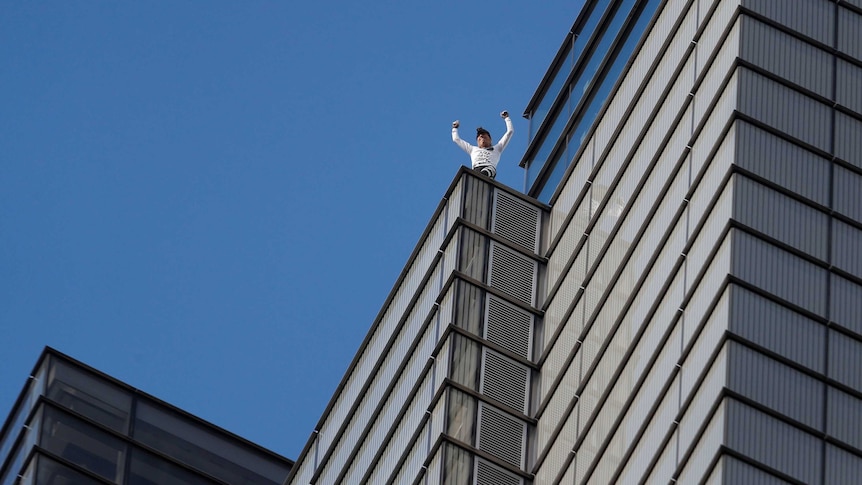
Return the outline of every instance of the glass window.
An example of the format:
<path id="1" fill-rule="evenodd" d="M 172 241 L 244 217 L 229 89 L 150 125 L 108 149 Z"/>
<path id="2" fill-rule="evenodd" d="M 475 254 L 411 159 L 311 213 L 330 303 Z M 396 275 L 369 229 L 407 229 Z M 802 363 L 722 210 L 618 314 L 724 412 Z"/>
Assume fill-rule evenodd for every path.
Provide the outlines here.
<path id="1" fill-rule="evenodd" d="M 552 150 L 561 136 L 571 113 L 567 107 L 563 106 L 557 116 L 554 118 L 553 123 L 546 133 L 542 142 L 535 154 L 532 161 L 527 165 L 527 174 L 528 184 L 532 184 L 535 181 L 542 169 L 548 162 Z"/>
<path id="2" fill-rule="evenodd" d="M 21 432 L 23 432 L 24 421 L 31 411 L 31 407 L 22 405 L 16 408 L 13 415 L 9 420 L 9 425 L 6 430 L 6 433 L 0 442 L 0 469 L 2 469 L 3 461 L 8 457 L 12 447 Z"/>
<path id="3" fill-rule="evenodd" d="M 39 408 L 25 429 L 25 433 L 17 447 L 11 451 L 15 454 L 11 459 L 7 460 L 6 468 L 0 474 L 0 484 L 5 485 L 9 485 L 13 483 L 23 467 L 30 451 L 37 442 L 41 427 L 42 419 L 42 407 Z"/>
<path id="4" fill-rule="evenodd" d="M 470 483 L 473 459 L 472 454 L 450 443 L 446 443 L 444 454 L 445 465 L 442 471 L 443 475 L 442 482 L 445 485 L 458 485 Z"/>
<path id="5" fill-rule="evenodd" d="M 40 441 L 41 447 L 95 474 L 115 482 L 119 482 L 123 475 L 124 459 L 126 446 L 121 440 L 53 406 L 46 406 L 44 412 L 45 416 Z"/>
<path id="6" fill-rule="evenodd" d="M 542 99 L 531 116 L 530 121 L 530 138 L 536 133 L 550 110 L 552 104 L 556 99 L 562 89 L 563 85 L 571 71 L 572 67 L 572 42 L 570 37 L 566 38 L 565 45 L 566 50 L 554 76 L 554 77 L 544 94 Z"/>
<path id="7" fill-rule="evenodd" d="M 536 133 L 541 125 L 545 117 L 551 109 L 552 104 L 558 96 L 562 88 L 562 84 L 566 81 L 575 65 L 575 59 L 581 57 L 586 53 L 585 48 L 588 42 L 593 36 L 597 26 L 605 11 L 605 9 L 590 12 L 586 22 L 576 34 L 573 41 L 566 40 L 567 50 L 551 84 L 543 96 L 542 100 L 530 120 L 531 133 Z M 605 2 L 605 7 L 610 6 L 611 2 Z M 561 117 L 558 113 L 555 117 Z"/>
<path id="8" fill-rule="evenodd" d="M 45 455 L 37 454 L 34 460 L 34 466 L 31 473 L 28 473 L 26 479 L 22 481 L 22 485 L 25 483 L 31 483 L 35 485 L 51 485 L 64 484 L 87 485 L 100 485 L 104 482 L 102 482 L 60 463 L 53 459 Z"/>
<path id="9" fill-rule="evenodd" d="M 575 154 L 583 143 L 598 114 L 623 70 L 659 4 L 660 0 L 650 0 L 640 13 L 635 24 L 629 32 L 622 47 L 613 59 L 610 67 L 600 80 L 595 78 L 604 59 L 600 54 L 608 51 L 621 28 L 625 19 L 633 6 L 635 0 L 625 0 L 617 12 L 599 44 L 594 50 L 595 54 L 576 82 L 571 92 L 571 102 L 586 107 L 580 109 L 579 119 L 568 134 L 566 156 L 559 155 L 550 163 L 550 176 L 536 188 L 540 191 L 537 198 L 545 203 L 549 202 L 570 163 L 569 156 Z M 597 82 L 601 83 L 597 89 L 591 92 L 592 86 Z"/>
<path id="10" fill-rule="evenodd" d="M 168 410 L 164 410 L 149 402 L 140 399 L 137 405 L 133 437 L 137 440 L 181 462 L 226 482 L 234 484 L 263 484 L 274 483 L 281 484 L 287 476 L 287 471 L 278 463 L 271 461 L 238 443 L 230 441 L 199 423 L 184 418 Z"/>
<path id="11" fill-rule="evenodd" d="M 131 455 L 129 485 L 160 485 L 164 484 L 185 485 L 207 485 L 215 483 L 199 475 L 138 448 L 133 448 Z"/>
<path id="12" fill-rule="evenodd" d="M 446 426 L 446 434 L 469 445 L 474 445 L 475 441 L 475 426 L 477 411 L 477 403 L 475 399 L 467 394 L 450 387 L 448 394 L 449 399 Z"/>
<path id="13" fill-rule="evenodd" d="M 7 419 L 7 424 L 5 428 L 4 434 L 0 440 L 0 469 L 2 469 L 2 460 L 9 455 L 12 446 L 19 434 L 24 423 L 27 418 L 35 406 L 43 390 L 47 364 L 42 364 L 36 372 L 36 375 L 30 378 L 25 386 L 25 397 L 14 411 L 14 417 Z"/>
<path id="14" fill-rule="evenodd" d="M 129 413 L 132 398 L 129 394 L 104 380 L 80 368 L 77 368 L 53 356 L 47 375 L 47 388 L 45 392 L 46 396 L 56 403 L 87 417 L 121 433 L 127 433 Z"/>
<path id="15" fill-rule="evenodd" d="M 491 185 L 473 176 L 468 176 L 464 178 L 464 199 L 463 216 L 465 220 L 485 229 L 489 228 Z"/>
<path id="16" fill-rule="evenodd" d="M 459 270 L 471 277 L 480 281 L 484 281 L 484 277 L 486 261 L 487 244 L 486 237 L 469 229 L 463 227 L 460 229 L 462 241 L 462 244 L 460 253 Z"/>
<path id="17" fill-rule="evenodd" d="M 452 333 L 452 354 L 451 377 L 454 381 L 471 389 L 478 390 L 478 384 L 480 357 L 480 349 L 481 345 L 476 342 L 461 335 Z"/>
<path id="18" fill-rule="evenodd" d="M 478 336 L 482 335 L 483 330 L 482 319 L 482 305 L 484 298 L 484 291 L 477 287 L 464 281 L 457 281 L 458 287 L 457 295 L 458 303 L 456 306 L 456 325 Z"/>

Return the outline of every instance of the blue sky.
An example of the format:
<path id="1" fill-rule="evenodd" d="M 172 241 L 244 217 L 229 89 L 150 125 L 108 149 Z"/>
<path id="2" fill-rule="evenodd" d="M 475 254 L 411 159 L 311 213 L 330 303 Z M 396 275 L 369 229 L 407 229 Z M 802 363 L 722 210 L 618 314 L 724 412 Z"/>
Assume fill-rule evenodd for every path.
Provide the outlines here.
<path id="1" fill-rule="evenodd" d="M 464 139 L 471 139 L 476 126 L 484 125 L 496 140 L 505 130 L 498 112 L 509 109 L 517 131 L 502 160 L 498 180 L 521 190 L 524 172 L 517 166 L 526 145 L 528 124 L 520 116 L 579 11 L 581 1 L 409 2 L 186 1 L 115 2 L 106 0 L 25 2 L 2 0 L 0 8 L 0 254 L 0 418 L 8 413 L 43 347 L 48 345 L 131 385 L 290 458 L 298 456 L 459 166 L 470 161 L 450 140 L 450 121 L 461 119 Z"/>

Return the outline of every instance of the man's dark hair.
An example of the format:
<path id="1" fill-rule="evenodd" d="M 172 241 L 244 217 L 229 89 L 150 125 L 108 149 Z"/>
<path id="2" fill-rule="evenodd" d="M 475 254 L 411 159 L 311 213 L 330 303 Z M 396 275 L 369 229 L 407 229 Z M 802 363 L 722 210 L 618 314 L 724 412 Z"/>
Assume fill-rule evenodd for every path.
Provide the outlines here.
<path id="1" fill-rule="evenodd" d="M 490 138 L 490 133 L 485 129 L 482 127 L 478 127 L 476 130 L 476 135 L 477 139 L 480 135 L 484 134 L 487 134 Z"/>

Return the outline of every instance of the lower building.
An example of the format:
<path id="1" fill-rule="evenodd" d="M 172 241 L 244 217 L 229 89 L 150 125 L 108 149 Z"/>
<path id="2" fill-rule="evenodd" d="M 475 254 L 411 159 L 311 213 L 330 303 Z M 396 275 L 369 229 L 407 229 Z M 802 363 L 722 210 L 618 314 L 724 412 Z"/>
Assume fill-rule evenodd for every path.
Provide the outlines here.
<path id="1" fill-rule="evenodd" d="M 163 485 L 167 484 L 280 485 L 287 476 L 293 462 L 103 374 L 51 348 L 46 347 L 0 432 L 0 485 L 49 485 L 125 484 L 132 485 Z"/>

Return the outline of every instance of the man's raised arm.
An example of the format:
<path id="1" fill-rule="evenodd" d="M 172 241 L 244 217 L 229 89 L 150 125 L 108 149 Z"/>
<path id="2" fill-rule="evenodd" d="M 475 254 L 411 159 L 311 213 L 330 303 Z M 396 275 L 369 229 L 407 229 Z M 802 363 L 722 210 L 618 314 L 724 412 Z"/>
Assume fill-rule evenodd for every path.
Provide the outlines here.
<path id="1" fill-rule="evenodd" d="M 471 153 L 471 147 L 468 143 L 461 139 L 459 135 L 458 130 L 460 124 L 458 120 L 457 120 L 452 123 L 452 138 L 453 142 L 457 144 L 460 148 L 469 154 Z"/>
<path id="2" fill-rule="evenodd" d="M 500 140 L 497 145 L 500 151 L 504 150 L 511 138 L 514 132 L 513 124 L 509 116 L 509 112 L 504 110 L 501 114 L 501 116 L 504 120 L 507 128 L 507 130 Z"/>

